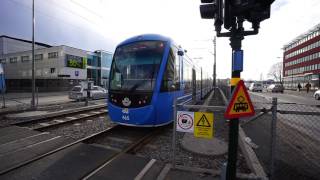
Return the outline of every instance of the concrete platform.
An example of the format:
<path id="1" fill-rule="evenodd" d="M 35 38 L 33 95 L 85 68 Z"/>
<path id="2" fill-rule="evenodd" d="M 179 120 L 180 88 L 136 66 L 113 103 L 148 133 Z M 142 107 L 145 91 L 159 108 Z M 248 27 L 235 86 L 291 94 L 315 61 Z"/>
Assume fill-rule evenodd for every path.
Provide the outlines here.
<path id="1" fill-rule="evenodd" d="M 32 117 L 40 116 L 48 114 L 48 111 L 29 111 L 25 112 L 13 114 L 10 114 L 6 115 L 6 118 L 9 119 L 17 119 L 19 120 L 28 119 Z"/>
<path id="2" fill-rule="evenodd" d="M 89 179 L 98 180 L 131 180 L 135 178 L 146 165 L 150 160 L 150 159 L 145 158 L 132 155 L 128 154 L 123 154 L 123 155 L 113 161 L 109 164 L 107 165 L 99 171 L 92 177 Z"/>
<path id="3" fill-rule="evenodd" d="M 194 137 L 193 134 L 189 133 L 186 133 L 183 138 L 181 142 L 182 147 L 187 150 L 191 152 L 204 155 L 208 155 L 215 156 L 222 155 L 226 153 L 227 153 L 228 147 L 227 143 L 217 138 L 208 139 L 198 138 Z"/>
<path id="4" fill-rule="evenodd" d="M 81 143 L 63 150 L 32 163 L 4 175 L 0 176 L 0 179 L 4 180 L 33 179 L 40 179 L 44 180 L 55 179 L 60 179 L 77 180 L 82 178 L 98 167 L 113 156 L 115 152 L 104 148 Z"/>
<path id="5" fill-rule="evenodd" d="M 8 171 L 7 170 L 17 166 L 39 156 L 49 152 L 72 142 L 73 140 L 52 135 L 35 131 L 25 128 L 13 126 L 12 127 L 0 128 L 0 139 L 0 172 Z"/>

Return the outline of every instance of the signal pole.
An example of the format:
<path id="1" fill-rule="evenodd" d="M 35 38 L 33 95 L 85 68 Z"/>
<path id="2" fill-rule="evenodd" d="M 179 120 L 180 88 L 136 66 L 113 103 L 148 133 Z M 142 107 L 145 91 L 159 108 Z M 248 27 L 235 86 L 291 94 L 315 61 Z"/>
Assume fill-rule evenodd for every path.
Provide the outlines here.
<path id="1" fill-rule="evenodd" d="M 214 58 L 213 73 L 213 87 L 216 87 L 216 37 L 215 35 L 213 40 L 214 48 Z"/>
<path id="2" fill-rule="evenodd" d="M 35 23 L 34 6 L 34 0 L 32 2 L 32 93 L 31 108 L 34 109 L 35 109 L 35 58 L 34 60 L 35 56 L 34 47 L 35 46 L 34 33 L 35 27 Z"/>
<path id="3" fill-rule="evenodd" d="M 243 21 L 242 19 L 238 19 L 236 24 L 233 25 L 231 31 L 230 44 L 232 48 L 232 66 L 231 89 L 231 94 L 233 92 L 241 77 L 242 66 L 243 62 L 243 56 L 241 48 L 241 42 L 244 38 L 243 31 L 244 31 L 243 26 Z M 231 180 L 236 179 L 236 164 L 237 160 L 238 142 L 239 124 L 239 120 L 240 119 L 236 118 L 234 119 L 230 119 L 229 129 L 229 133 L 228 156 L 228 160 L 226 178 L 227 180 Z"/>

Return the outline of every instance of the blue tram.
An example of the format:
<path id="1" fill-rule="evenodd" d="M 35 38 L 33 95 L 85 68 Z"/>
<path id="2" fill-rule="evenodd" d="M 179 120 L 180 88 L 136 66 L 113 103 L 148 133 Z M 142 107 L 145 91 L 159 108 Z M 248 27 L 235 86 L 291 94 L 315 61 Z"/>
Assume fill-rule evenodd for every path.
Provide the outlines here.
<path id="1" fill-rule="evenodd" d="M 114 54 L 111 67 L 109 79 L 109 92 L 108 103 L 109 115 L 112 121 L 122 125 L 137 126 L 144 126 L 148 127 L 165 125 L 173 121 L 173 101 L 174 97 L 179 97 L 183 96 L 191 98 L 193 92 L 194 97 L 202 98 L 198 94 L 204 94 L 202 89 L 209 88 L 211 89 L 212 85 L 208 75 L 203 75 L 200 69 L 195 66 L 189 58 L 185 55 L 184 51 L 169 38 L 159 35 L 151 34 L 147 34 L 133 37 L 124 41 L 118 45 Z"/>

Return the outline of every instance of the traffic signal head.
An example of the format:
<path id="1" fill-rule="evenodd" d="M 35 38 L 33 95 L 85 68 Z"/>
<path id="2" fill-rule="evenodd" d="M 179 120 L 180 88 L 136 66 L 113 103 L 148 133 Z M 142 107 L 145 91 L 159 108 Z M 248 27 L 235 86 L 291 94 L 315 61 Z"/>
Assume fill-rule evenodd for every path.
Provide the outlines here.
<path id="1" fill-rule="evenodd" d="M 204 19 L 214 19 L 218 10 L 217 8 L 216 1 L 214 0 L 201 0 L 201 3 L 205 3 L 200 5 L 200 10 L 201 18 Z"/>

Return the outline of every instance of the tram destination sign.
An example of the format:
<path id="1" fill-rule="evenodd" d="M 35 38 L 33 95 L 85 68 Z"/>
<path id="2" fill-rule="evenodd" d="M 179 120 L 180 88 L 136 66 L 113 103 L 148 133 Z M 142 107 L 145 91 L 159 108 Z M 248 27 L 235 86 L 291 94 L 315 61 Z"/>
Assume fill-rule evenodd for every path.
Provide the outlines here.
<path id="1" fill-rule="evenodd" d="M 86 58 L 72 55 L 67 54 L 66 57 L 66 66 L 69 67 L 74 68 L 85 69 L 86 67 Z"/>

